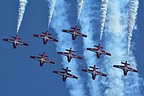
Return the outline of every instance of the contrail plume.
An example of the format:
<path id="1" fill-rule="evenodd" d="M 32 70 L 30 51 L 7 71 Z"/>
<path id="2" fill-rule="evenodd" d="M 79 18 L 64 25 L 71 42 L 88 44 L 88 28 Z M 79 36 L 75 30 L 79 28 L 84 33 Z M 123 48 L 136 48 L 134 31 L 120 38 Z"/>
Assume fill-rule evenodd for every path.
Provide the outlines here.
<path id="1" fill-rule="evenodd" d="M 125 44 L 127 35 L 126 32 L 127 26 L 127 22 L 128 18 L 126 16 L 128 13 L 126 6 L 129 1 L 130 0 L 125 0 L 121 1 L 117 0 L 118 1 L 113 0 L 109 0 L 110 5 L 109 8 L 110 10 L 108 16 L 109 21 L 108 22 L 106 25 L 106 31 L 107 31 L 105 35 L 106 41 L 107 39 L 105 46 L 106 44 L 106 49 L 110 51 L 112 53 L 112 57 L 111 58 L 105 57 L 105 59 L 104 63 L 106 63 L 106 68 L 108 77 L 107 79 L 102 81 L 105 86 L 106 84 L 106 89 L 104 93 L 105 96 L 116 96 L 118 92 L 119 96 L 136 96 L 134 95 L 140 96 L 144 96 L 140 93 L 140 89 L 143 84 L 144 84 L 140 77 L 138 77 L 138 74 L 133 72 L 128 72 L 127 76 L 124 76 L 122 70 L 113 68 L 111 67 L 115 64 L 117 64 L 119 65 L 121 61 L 126 61 L 125 52 L 122 50 L 126 48 L 127 44 Z M 129 55 L 129 59 L 128 61 L 131 65 L 129 66 L 135 69 L 136 69 L 136 64 L 135 59 L 132 53 Z M 106 35 L 111 34 L 108 36 Z M 117 45 L 119 47 L 116 47 Z M 113 47 L 114 45 L 115 47 Z"/>
<path id="2" fill-rule="evenodd" d="M 138 10 L 139 0 L 130 0 L 129 4 L 130 6 L 128 16 L 128 37 L 127 46 L 127 50 L 126 54 L 131 67 L 135 69 L 136 69 L 137 65 L 135 57 L 133 55 L 133 48 L 134 46 L 129 46 L 131 45 L 132 33 L 133 30 L 136 24 L 135 25 L 136 21 L 137 11 Z M 134 95 L 140 96 L 144 96 L 144 93 L 140 92 L 143 90 L 144 83 L 141 77 L 139 77 L 139 74 L 133 72 L 129 72 L 127 76 L 124 78 L 125 84 L 125 95 L 128 96 L 136 96 Z M 130 47 L 131 47 L 131 51 L 130 52 Z"/>
<path id="3" fill-rule="evenodd" d="M 93 4 L 93 0 L 91 1 L 86 0 L 83 4 L 82 16 L 81 14 L 79 21 L 82 29 L 81 31 L 88 36 L 88 38 L 84 38 L 83 41 L 83 49 L 84 53 L 83 53 L 87 66 L 88 69 L 90 67 L 88 66 L 93 66 L 95 63 L 97 67 L 97 65 L 98 65 L 96 61 L 96 56 L 94 52 L 90 52 L 87 50 L 85 49 L 89 47 L 94 47 L 95 44 L 98 44 L 93 40 L 93 36 L 94 32 L 92 29 L 94 28 L 90 27 L 94 24 L 90 23 L 93 21 L 93 18 L 90 17 L 95 13 L 92 9 L 93 8 L 91 8 Z M 89 95 L 87 96 L 101 96 L 100 93 L 101 95 L 99 88 L 99 82 L 96 82 L 97 80 L 92 80 L 91 74 L 88 74 L 88 76 L 87 85 L 89 89 L 88 92 L 89 90 Z M 100 77 L 96 77 L 96 79 L 97 79 Z"/>
<path id="4" fill-rule="evenodd" d="M 144 87 L 143 88 L 144 84 L 143 80 L 140 76 L 139 78 L 139 74 L 134 72 L 128 72 L 128 75 L 124 78 L 125 84 L 125 91 L 124 91 L 126 96 L 137 96 L 135 95 L 140 96 L 144 96 L 144 92 L 143 94 L 142 91 Z M 135 58 L 132 53 L 134 52 L 130 51 L 129 58 L 129 63 L 132 68 L 136 69 L 137 65 Z"/>
<path id="5" fill-rule="evenodd" d="M 77 18 L 77 22 L 78 22 L 80 14 L 81 14 L 81 12 L 83 4 L 83 0 L 78 0 L 78 9 L 77 16 L 78 14 Z"/>
<path id="6" fill-rule="evenodd" d="M 125 57 L 125 52 L 123 50 L 126 45 L 125 43 L 126 39 L 126 33 L 124 31 L 126 27 L 120 22 L 128 20 L 125 18 L 122 16 L 127 14 L 121 14 L 121 7 L 122 5 L 120 0 L 109 0 L 109 9 L 107 17 L 108 21 L 109 20 L 106 24 L 105 28 L 106 32 L 105 37 L 105 50 L 111 53 L 112 55 L 111 57 L 105 56 L 103 64 L 105 64 L 105 69 L 107 73 L 107 78 L 102 78 L 101 82 L 105 87 L 104 96 L 116 96 L 118 94 L 120 96 L 125 96 L 124 91 L 124 81 L 122 80 L 123 74 L 121 71 L 121 70 L 116 69 L 112 66 L 115 64 L 120 64 L 120 63 Z"/>
<path id="7" fill-rule="evenodd" d="M 19 3 L 19 13 L 18 17 L 17 30 L 17 35 L 19 30 L 19 29 L 21 25 L 22 19 L 23 21 L 23 17 L 25 10 L 26 4 L 28 3 L 27 0 L 20 0 Z"/>
<path id="8" fill-rule="evenodd" d="M 62 33 L 62 29 L 67 29 L 71 26 L 70 25 L 67 19 L 66 9 L 67 5 L 65 1 L 63 0 L 59 1 L 61 2 L 57 2 L 55 6 L 55 10 L 53 16 L 54 18 L 52 20 L 52 27 L 57 34 L 58 38 L 59 38 L 59 42 L 57 44 L 57 51 L 62 51 L 66 49 L 67 48 L 69 48 L 72 47 L 74 51 L 75 50 L 74 46 L 72 42 L 72 40 L 70 36 L 65 36 L 68 35 L 63 32 Z M 72 70 L 72 74 L 76 75 L 77 77 L 78 75 L 78 79 L 77 80 L 69 78 L 67 78 L 66 83 L 67 86 L 70 90 L 70 96 L 85 96 L 85 91 L 83 87 L 83 85 L 84 85 L 81 77 L 78 72 L 78 64 L 77 64 L 75 59 L 72 59 L 70 63 L 68 63 L 66 57 L 64 56 L 62 56 L 62 65 L 65 67 L 69 67 L 70 70 Z"/>
<path id="9" fill-rule="evenodd" d="M 101 21 L 100 30 L 100 41 L 102 39 L 103 33 L 105 22 L 107 10 L 108 0 L 102 0 L 101 5 L 101 19 L 100 23 Z"/>
<path id="10" fill-rule="evenodd" d="M 130 0 L 130 2 L 129 6 L 130 4 L 129 12 L 128 16 L 129 14 L 128 19 L 128 36 L 127 49 L 126 55 L 128 56 L 129 53 L 131 40 L 132 36 L 132 32 L 134 28 L 136 19 L 137 13 L 139 2 L 139 0 Z"/>
<path id="11" fill-rule="evenodd" d="M 49 3 L 50 1 L 49 11 L 48 24 L 48 29 L 52 18 L 52 17 L 55 6 L 56 2 L 56 0 L 48 0 Z"/>

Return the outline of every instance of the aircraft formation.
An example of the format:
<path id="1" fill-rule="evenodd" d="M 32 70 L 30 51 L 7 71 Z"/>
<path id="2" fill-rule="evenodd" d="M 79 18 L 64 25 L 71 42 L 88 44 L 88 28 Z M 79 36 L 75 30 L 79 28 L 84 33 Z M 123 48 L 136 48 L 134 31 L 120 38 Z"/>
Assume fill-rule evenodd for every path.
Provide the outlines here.
<path id="1" fill-rule="evenodd" d="M 86 48 L 86 50 L 91 51 L 96 53 L 96 58 L 98 58 L 99 59 L 102 54 L 109 56 L 110 56 L 112 55 L 108 52 L 102 49 L 104 48 L 99 44 L 98 45 L 94 45 L 94 48 Z M 58 42 L 58 40 L 50 36 L 52 35 L 47 31 L 45 32 L 40 33 L 42 34 L 33 34 L 34 37 L 37 37 L 43 40 L 43 44 L 46 45 L 48 41 Z M 49 59 L 48 58 L 48 57 L 45 52 L 43 54 L 39 54 L 39 56 L 30 56 L 30 58 L 34 59 L 39 61 L 40 65 L 41 68 L 44 64 L 45 63 L 55 64 L 55 62 Z M 53 73 L 58 74 L 62 76 L 62 80 L 64 81 L 68 78 L 67 77 L 75 78 L 73 79 L 78 79 L 78 77 L 70 73 L 72 71 L 66 67 L 67 68 L 63 68 L 61 69 L 65 71 L 53 71 Z M 77 31 L 81 29 L 76 26 L 75 27 L 71 27 L 71 29 L 69 30 L 62 30 L 62 32 L 64 32 L 68 33 L 72 35 L 72 40 L 75 40 L 77 36 L 79 36 L 87 38 L 87 35 Z M 28 46 L 28 44 L 20 40 L 22 39 L 18 37 L 18 35 L 14 36 L 11 37 L 13 38 L 7 39 L 9 38 L 4 38 L 3 41 L 5 41 L 9 42 L 13 44 L 13 48 L 16 49 L 17 47 L 17 45 L 21 45 Z M 97 67 L 95 66 L 97 65 L 92 65 L 94 66 L 88 66 L 92 69 L 82 69 L 81 71 L 90 73 L 92 75 L 92 79 L 95 80 L 96 76 L 98 75 L 106 77 L 107 75 L 101 72 L 99 72 Z M 124 66 L 120 65 L 113 65 L 113 67 L 118 68 L 123 70 L 124 77 L 125 76 L 126 76 L 128 72 L 129 71 L 133 72 L 137 72 L 138 74 L 138 70 L 131 68 L 127 61 L 123 62 L 120 63 L 125 65 Z M 73 58 L 82 59 L 82 57 L 75 54 L 73 54 L 74 50 L 73 51 L 71 47 L 70 49 L 66 49 L 66 52 L 57 52 L 57 54 L 63 55 L 67 57 L 67 61 L 70 62 L 71 62 L 72 57 Z"/>

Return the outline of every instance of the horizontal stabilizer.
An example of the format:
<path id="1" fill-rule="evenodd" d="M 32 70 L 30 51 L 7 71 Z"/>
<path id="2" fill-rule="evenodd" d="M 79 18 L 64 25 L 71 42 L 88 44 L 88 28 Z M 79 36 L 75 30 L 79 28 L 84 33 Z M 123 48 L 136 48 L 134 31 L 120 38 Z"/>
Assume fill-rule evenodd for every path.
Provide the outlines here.
<path id="1" fill-rule="evenodd" d="M 66 51 L 75 52 L 74 49 L 73 51 L 71 47 L 70 49 L 66 49 Z"/>
<path id="2" fill-rule="evenodd" d="M 47 34 L 50 35 L 52 34 L 48 33 L 48 31 L 46 32 L 42 32 L 42 34 L 46 34 L 45 35 Z"/>
<path id="3" fill-rule="evenodd" d="M 102 48 L 104 47 L 100 46 L 100 43 L 98 46 L 96 45 L 93 46 L 96 47 Z"/>
<path id="4" fill-rule="evenodd" d="M 16 38 L 20 40 L 22 39 L 17 37 L 19 36 L 17 34 L 16 36 L 12 36 L 12 38 L 16 39 Z"/>
<path id="5" fill-rule="evenodd" d="M 92 66 L 89 66 L 89 67 L 95 69 L 93 68 L 98 69 L 100 69 Z"/>
<path id="6" fill-rule="evenodd" d="M 77 26 L 73 27 L 70 28 L 73 29 L 80 30 L 80 28 L 77 28 Z"/>
<path id="7" fill-rule="evenodd" d="M 131 65 L 126 62 L 121 62 L 121 64 L 127 65 Z"/>
<path id="8" fill-rule="evenodd" d="M 44 57 L 48 57 L 45 53 L 45 51 L 43 54 L 39 54 L 39 55 Z"/>
<path id="9" fill-rule="evenodd" d="M 95 69 L 99 69 L 95 67 L 97 66 L 95 65 L 94 66 L 90 66 L 88 67 Z"/>
<path id="10" fill-rule="evenodd" d="M 65 70 L 66 72 L 70 72 L 72 71 L 67 68 L 69 67 L 65 68 L 62 68 L 62 70 Z"/>

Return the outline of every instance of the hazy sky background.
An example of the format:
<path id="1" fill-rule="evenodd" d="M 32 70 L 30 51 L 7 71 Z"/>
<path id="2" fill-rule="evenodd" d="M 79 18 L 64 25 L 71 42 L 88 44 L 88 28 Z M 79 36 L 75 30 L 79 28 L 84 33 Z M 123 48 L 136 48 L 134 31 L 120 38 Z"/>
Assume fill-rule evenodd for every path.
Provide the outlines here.
<path id="1" fill-rule="evenodd" d="M 66 83 L 61 81 L 61 77 L 52 73 L 53 70 L 61 70 L 62 67 L 61 62 L 61 56 L 56 54 L 56 46 L 54 42 L 48 42 L 46 46 L 42 44 L 42 40 L 32 36 L 36 33 L 39 34 L 43 31 L 47 31 L 48 15 L 48 3 L 44 0 L 28 0 L 28 2 L 22 23 L 19 32 L 19 37 L 23 39 L 21 40 L 29 44 L 29 46 L 28 47 L 24 46 L 19 46 L 15 49 L 12 48 L 12 44 L 3 41 L 2 39 L 5 38 L 9 38 L 14 35 L 16 35 L 17 19 L 18 15 L 18 11 L 19 1 L 17 0 L 0 0 L 0 13 L 1 11 L 0 20 L 0 26 L 1 24 L 0 31 L 0 39 L 1 37 L 0 44 L 1 44 L 0 49 L 1 49 L 0 54 L 1 52 L 0 59 L 1 63 L 0 64 L 0 96 L 55 96 L 68 96 L 69 92 L 67 88 L 66 87 Z M 136 59 L 138 65 L 139 74 L 143 79 L 144 75 L 143 57 L 144 49 L 144 36 L 143 38 L 144 32 L 143 33 L 144 27 L 143 28 L 144 17 L 143 19 L 144 15 L 143 7 L 144 1 L 140 0 L 140 3 L 138 11 L 137 26 L 138 30 L 134 32 L 133 33 L 133 38 L 132 40 L 134 44 L 134 51 Z M 28 58 L 32 55 L 37 55 L 40 53 L 44 53 L 42 52 L 46 52 L 49 57 L 49 59 L 54 61 L 57 63 L 54 65 L 47 63 L 41 68 L 40 69 L 39 63 L 38 61 Z M 76 0 L 75 1 L 69 0 L 67 2 L 71 9 L 67 9 L 70 10 L 67 14 L 68 14 L 70 23 L 74 26 L 76 22 L 76 16 L 77 11 L 76 4 Z M 57 36 L 55 32 L 50 28 L 50 33 L 51 33 L 53 37 L 57 38 Z M 83 41 L 79 37 L 77 40 L 79 45 L 79 43 Z M 81 68 L 85 67 L 87 65 L 83 65 Z M 88 75 L 83 75 L 86 76 Z"/>

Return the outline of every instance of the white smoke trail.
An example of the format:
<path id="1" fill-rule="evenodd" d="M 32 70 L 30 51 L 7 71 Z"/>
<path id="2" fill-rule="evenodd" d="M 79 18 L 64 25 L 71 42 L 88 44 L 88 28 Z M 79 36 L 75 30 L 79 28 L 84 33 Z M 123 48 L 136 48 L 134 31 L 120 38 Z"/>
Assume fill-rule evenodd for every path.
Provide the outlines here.
<path id="1" fill-rule="evenodd" d="M 141 78 L 139 78 L 137 73 L 129 72 L 128 72 L 127 76 L 123 76 L 123 71 L 119 69 L 113 68 L 111 67 L 115 64 L 120 64 L 121 61 L 126 61 L 125 52 L 122 50 L 125 49 L 127 45 L 125 44 L 127 35 L 126 32 L 127 25 L 126 21 L 129 19 L 126 16 L 128 13 L 126 6 L 129 1 L 130 0 L 122 0 L 120 1 L 110 0 L 109 4 L 110 6 L 110 11 L 108 17 L 109 21 L 106 26 L 107 34 L 106 33 L 106 40 L 110 40 L 108 41 L 106 41 L 106 47 L 108 51 L 109 49 L 112 54 L 112 58 L 104 58 L 107 59 L 103 62 L 106 63 L 107 63 L 106 66 L 108 76 L 107 80 L 102 81 L 106 86 L 107 87 L 105 92 L 104 93 L 105 96 L 117 96 L 115 95 L 119 94 L 119 96 L 144 96 L 140 93 L 140 89 L 142 85 L 143 87 L 143 81 L 141 81 Z M 129 58 L 130 63 L 129 61 L 131 67 L 136 69 L 136 64 L 134 56 L 131 54 Z M 109 34 L 111 35 L 107 36 Z M 114 46 L 116 47 L 113 47 Z"/>
<path id="2" fill-rule="evenodd" d="M 102 0 L 101 5 L 101 20 L 100 33 L 100 41 L 102 39 L 103 33 L 105 22 L 107 10 L 108 0 Z"/>
<path id="3" fill-rule="evenodd" d="M 67 5 L 64 0 L 59 1 L 61 2 L 56 2 L 55 9 L 53 16 L 54 18 L 52 20 L 52 27 L 57 34 L 58 38 L 59 38 L 59 42 L 57 44 L 57 51 L 62 51 L 66 49 L 67 48 L 68 48 L 72 47 L 74 51 L 75 50 L 74 48 L 74 44 L 73 46 L 71 38 L 70 36 L 65 36 L 68 35 L 64 33 L 63 34 L 62 29 L 68 29 L 70 26 L 70 24 L 68 23 L 66 11 L 67 7 Z M 81 77 L 78 72 L 79 71 L 78 66 L 75 60 L 76 59 L 72 59 L 70 63 L 68 64 L 67 60 L 65 56 L 62 56 L 62 65 L 65 67 L 69 67 L 70 70 L 72 70 L 72 74 L 76 75 L 77 77 L 78 75 L 78 79 L 77 80 L 69 78 L 66 80 L 67 86 L 70 90 L 70 96 L 85 96 L 85 91 L 83 87 L 83 82 Z"/>
<path id="4" fill-rule="evenodd" d="M 48 29 L 52 18 L 53 13 L 56 2 L 56 0 L 48 0 L 49 3 L 50 1 L 49 11 L 48 24 Z"/>
<path id="5" fill-rule="evenodd" d="M 81 14 L 81 12 L 83 4 L 83 0 L 78 0 L 78 11 L 77 16 L 78 14 L 77 18 L 77 22 L 78 22 L 80 14 Z"/>
<path id="6" fill-rule="evenodd" d="M 98 65 L 96 61 L 96 56 L 94 52 L 90 52 L 87 50 L 85 49 L 89 47 L 94 47 L 95 44 L 97 44 L 93 39 L 93 35 L 95 31 L 91 30 L 94 28 L 90 27 L 94 24 L 90 23 L 93 21 L 93 17 L 92 19 L 91 16 L 96 13 L 92 10 L 91 6 L 92 8 L 93 4 L 93 0 L 90 1 L 86 0 L 83 4 L 82 16 L 81 14 L 80 19 L 80 24 L 82 28 L 82 33 L 86 34 L 88 38 L 84 38 L 83 40 L 84 46 L 83 44 L 83 49 L 84 53 L 83 53 L 87 66 L 88 69 L 90 65 L 92 65 L 96 64 L 96 66 Z M 97 75 L 96 80 L 92 80 L 91 74 L 88 73 L 89 76 L 87 82 L 89 89 L 89 95 L 87 96 L 101 96 L 100 93 L 101 95 L 99 88 L 99 82 L 97 82 L 97 79 L 100 77 L 98 76 Z"/>
<path id="7" fill-rule="evenodd" d="M 104 96 L 125 96 L 124 91 L 124 81 L 122 80 L 123 76 L 123 74 L 122 70 L 117 69 L 112 66 L 115 64 L 120 64 L 120 62 L 124 60 L 125 56 L 125 52 L 123 51 L 125 46 L 126 46 L 125 42 L 126 40 L 125 25 L 122 24 L 122 21 L 126 21 L 128 19 L 122 17 L 127 14 L 123 13 L 125 14 L 121 14 L 121 5 L 122 7 L 126 6 L 124 5 L 125 3 L 120 0 L 109 0 L 109 9 L 107 17 L 108 21 L 105 27 L 106 34 L 105 35 L 105 39 L 108 41 L 105 41 L 105 50 L 111 53 L 112 55 L 111 57 L 105 56 L 104 61 L 104 63 L 106 68 L 107 74 L 107 78 L 105 79 L 104 77 L 101 82 L 101 83 L 105 85 L 105 89 L 106 88 L 104 92 Z M 125 0 L 126 3 L 127 0 Z"/>
<path id="8" fill-rule="evenodd" d="M 28 3 L 27 0 L 20 0 L 19 3 L 20 3 L 19 8 L 18 23 L 17 26 L 17 35 L 19 30 L 19 29 L 21 25 L 21 23 L 23 19 L 23 15 L 25 11 L 26 4 Z"/>
<path id="9" fill-rule="evenodd" d="M 135 69 L 136 69 L 137 65 L 135 58 L 133 55 L 133 51 L 132 50 L 130 51 L 132 35 L 132 32 L 135 26 L 137 11 L 139 3 L 139 0 L 130 0 L 130 4 L 129 4 L 130 6 L 128 16 L 128 38 L 127 47 L 127 51 L 126 53 L 129 60 L 130 65 L 131 64 L 130 66 Z M 125 83 L 125 95 L 128 96 L 136 96 L 134 95 L 140 96 L 144 96 L 144 93 L 141 92 L 141 88 L 143 88 L 144 84 L 144 83 L 141 77 L 140 78 L 138 74 L 133 72 L 129 72 L 127 76 L 124 79 L 124 81 L 128 81 L 126 82 Z M 132 48 L 134 47 L 133 45 Z"/>
<path id="10" fill-rule="evenodd" d="M 139 0 L 130 0 L 130 6 L 129 10 L 128 23 L 128 36 L 127 49 L 126 55 L 128 56 L 129 53 L 131 40 L 132 36 L 132 32 L 134 28 L 136 19 L 137 13 L 139 2 Z"/>
<path id="11" fill-rule="evenodd" d="M 139 74 L 132 72 L 128 72 L 128 75 L 124 78 L 125 84 L 125 90 L 124 88 L 125 92 L 124 90 L 126 96 L 137 96 L 135 95 L 140 96 L 144 96 L 144 93 L 140 92 L 144 90 L 143 89 L 144 83 L 142 78 L 138 76 Z M 129 63 L 132 68 L 136 69 L 137 65 L 135 58 L 132 53 L 132 51 L 130 51 L 129 58 Z"/>

